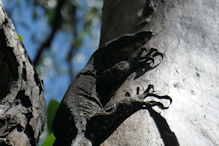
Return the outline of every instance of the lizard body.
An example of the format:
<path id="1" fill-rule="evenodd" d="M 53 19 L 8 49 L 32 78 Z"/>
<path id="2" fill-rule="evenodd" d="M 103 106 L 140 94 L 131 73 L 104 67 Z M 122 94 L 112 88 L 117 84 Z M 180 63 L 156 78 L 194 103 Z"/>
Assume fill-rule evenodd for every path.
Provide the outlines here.
<path id="1" fill-rule="evenodd" d="M 148 96 L 153 96 L 157 98 L 171 100 L 170 96 L 159 96 L 149 92 L 153 88 L 150 84 L 146 91 L 142 94 L 135 97 L 129 97 L 117 102 L 111 106 L 106 108 L 105 106 L 110 99 L 112 98 L 114 93 L 117 89 L 125 80 L 128 76 L 139 68 L 144 67 L 147 71 L 155 67 L 151 67 L 150 65 L 154 57 L 159 56 L 164 57 L 155 49 L 151 49 L 145 57 L 140 57 L 145 50 L 141 47 L 152 37 L 152 32 L 143 31 L 135 34 L 126 35 L 118 38 L 108 43 L 94 53 L 83 70 L 78 74 L 74 82 L 69 87 L 64 97 L 56 114 L 53 128 L 56 139 L 54 145 L 67 146 L 100 145 L 106 138 L 110 136 L 115 129 L 126 119 L 135 112 L 141 109 L 147 109 L 148 106 L 158 106 L 162 109 L 165 109 L 162 103 L 153 101 L 153 100 L 145 102 L 144 99 Z"/>

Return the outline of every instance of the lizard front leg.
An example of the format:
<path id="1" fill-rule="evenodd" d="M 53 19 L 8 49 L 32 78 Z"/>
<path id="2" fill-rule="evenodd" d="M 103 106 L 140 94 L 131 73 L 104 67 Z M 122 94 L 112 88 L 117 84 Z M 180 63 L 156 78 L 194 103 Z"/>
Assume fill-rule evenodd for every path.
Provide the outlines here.
<path id="1" fill-rule="evenodd" d="M 166 96 L 160 96 L 150 92 L 153 87 L 152 85 L 149 85 L 145 92 L 140 95 L 138 95 L 135 97 L 128 97 L 124 99 L 117 102 L 110 107 L 106 109 L 101 113 L 98 113 L 94 116 L 90 118 L 87 122 L 85 136 L 89 139 L 91 140 L 93 145 L 99 145 L 110 136 L 117 127 L 125 120 L 131 115 L 137 111 L 142 109 L 146 109 L 150 107 L 157 106 L 161 109 L 166 109 L 169 107 L 164 105 L 162 100 L 169 100 L 171 105 L 172 100 L 169 96 L 165 95 Z M 150 100 L 145 101 L 149 96 L 153 96 L 156 100 L 152 98 L 148 99 Z"/>
<path id="2" fill-rule="evenodd" d="M 108 104 L 106 103 L 110 100 L 108 99 L 111 98 L 111 94 L 109 94 L 109 90 L 111 93 L 115 92 L 119 87 L 131 73 L 136 72 L 136 74 L 135 79 L 139 77 L 145 73 L 146 72 L 154 68 L 159 65 L 161 61 L 156 59 L 159 57 L 163 60 L 163 54 L 158 51 L 158 50 L 154 48 L 150 48 L 148 52 L 145 48 L 141 48 L 141 49 L 134 53 L 132 57 L 131 57 L 127 60 L 120 61 L 113 65 L 109 68 L 99 73 L 98 72 L 97 81 L 97 91 L 99 95 L 100 100 L 103 105 Z M 109 97 L 106 96 L 110 95 Z"/>

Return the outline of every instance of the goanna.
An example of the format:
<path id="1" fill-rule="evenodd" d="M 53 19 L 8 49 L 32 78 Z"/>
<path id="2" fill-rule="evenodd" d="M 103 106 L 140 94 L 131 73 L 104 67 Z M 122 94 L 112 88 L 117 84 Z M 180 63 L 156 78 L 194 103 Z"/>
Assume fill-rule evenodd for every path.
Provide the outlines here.
<path id="1" fill-rule="evenodd" d="M 99 145 L 112 134 L 115 129 L 126 119 L 132 114 L 141 109 L 147 109 L 148 107 L 157 106 L 163 109 L 167 108 L 160 101 L 149 100 L 145 101 L 144 99 L 149 96 L 154 96 L 154 98 L 171 100 L 170 96 L 161 96 L 151 93 L 153 86 L 149 85 L 145 92 L 134 97 L 128 97 L 114 103 L 106 108 L 105 106 L 114 95 L 115 92 L 130 74 L 140 69 L 144 69 L 145 72 L 159 65 L 152 66 L 155 57 L 159 56 L 163 57 L 163 55 L 153 48 L 148 51 L 142 46 L 150 40 L 152 36 L 152 32 L 148 31 L 144 31 L 133 34 L 125 35 L 105 44 L 105 45 L 97 50 L 92 56 L 85 67 L 77 76 L 74 82 L 69 87 L 61 103 L 54 120 L 53 129 L 56 140 L 53 146 L 80 146 Z"/>

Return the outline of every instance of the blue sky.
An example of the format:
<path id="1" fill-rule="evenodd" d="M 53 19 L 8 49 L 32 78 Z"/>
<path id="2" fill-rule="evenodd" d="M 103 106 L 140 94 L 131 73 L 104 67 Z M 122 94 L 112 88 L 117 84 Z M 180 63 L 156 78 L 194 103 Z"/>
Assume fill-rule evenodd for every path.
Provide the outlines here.
<path id="1" fill-rule="evenodd" d="M 42 70 L 41 79 L 44 79 L 45 96 L 47 103 L 51 99 L 56 99 L 60 101 L 63 97 L 65 92 L 70 84 L 70 79 L 68 75 L 64 72 L 68 67 L 65 60 L 65 54 L 67 53 L 71 40 L 73 39 L 71 34 L 67 32 L 59 32 L 56 36 L 51 48 L 51 54 L 45 53 L 48 57 L 44 61 L 44 66 Z M 39 43 L 34 42 L 32 38 L 43 41 L 46 37 L 50 29 L 47 23 L 47 19 L 45 16 L 44 12 L 40 7 L 36 9 L 39 15 L 40 20 L 34 20 L 32 16 L 33 7 L 27 3 L 32 3 L 34 0 L 20 0 L 20 7 L 16 7 L 17 4 L 15 0 L 8 2 L 6 0 L 2 0 L 6 10 L 11 10 L 14 25 L 18 34 L 23 36 L 23 42 L 32 60 L 34 58 L 37 51 L 36 49 L 39 47 Z M 100 24 L 97 24 L 93 31 L 95 32 L 95 37 L 86 36 L 85 40 L 79 52 L 75 55 L 74 62 L 74 70 L 75 74 L 81 70 L 86 64 L 90 56 L 91 56 L 98 46 L 99 40 Z M 57 58 L 55 63 L 60 65 L 63 71 L 62 75 L 58 74 L 50 65 L 54 63 L 53 60 L 54 56 Z M 23 23 L 25 20 L 25 24 Z"/>

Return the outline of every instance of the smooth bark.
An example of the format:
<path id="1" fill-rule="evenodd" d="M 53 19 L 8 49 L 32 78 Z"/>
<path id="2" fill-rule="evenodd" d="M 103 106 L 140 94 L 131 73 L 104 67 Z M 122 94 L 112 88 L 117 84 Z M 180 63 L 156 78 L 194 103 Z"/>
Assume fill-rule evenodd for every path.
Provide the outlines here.
<path id="1" fill-rule="evenodd" d="M 213 0 L 141 0 L 137 1 L 129 0 L 105 0 L 104 2 L 100 46 L 112 39 L 121 35 L 142 30 L 152 30 L 155 36 L 151 40 L 146 47 L 152 48 L 153 47 L 164 53 L 164 59 L 160 65 L 155 69 L 148 72 L 139 79 L 134 79 L 135 74 L 131 75 L 116 93 L 116 99 L 124 98 L 125 92 L 130 91 L 133 96 L 136 92 L 136 87 L 140 86 L 140 92 L 143 92 L 149 83 L 153 84 L 157 93 L 167 94 L 173 98 L 173 102 L 169 109 L 164 111 L 159 111 L 155 109 L 161 115 L 157 120 L 155 111 L 139 111 L 126 120 L 103 144 L 104 146 L 111 145 L 133 145 L 137 146 L 172 145 L 166 142 L 178 140 L 180 145 L 198 145 L 202 146 L 211 145 L 219 145 L 219 129 L 218 124 L 219 114 L 217 114 L 219 110 L 219 90 L 216 89 L 219 87 L 218 66 L 219 50 L 218 45 L 218 23 L 219 5 L 217 1 Z M 162 124 L 158 123 L 163 120 Z"/>

